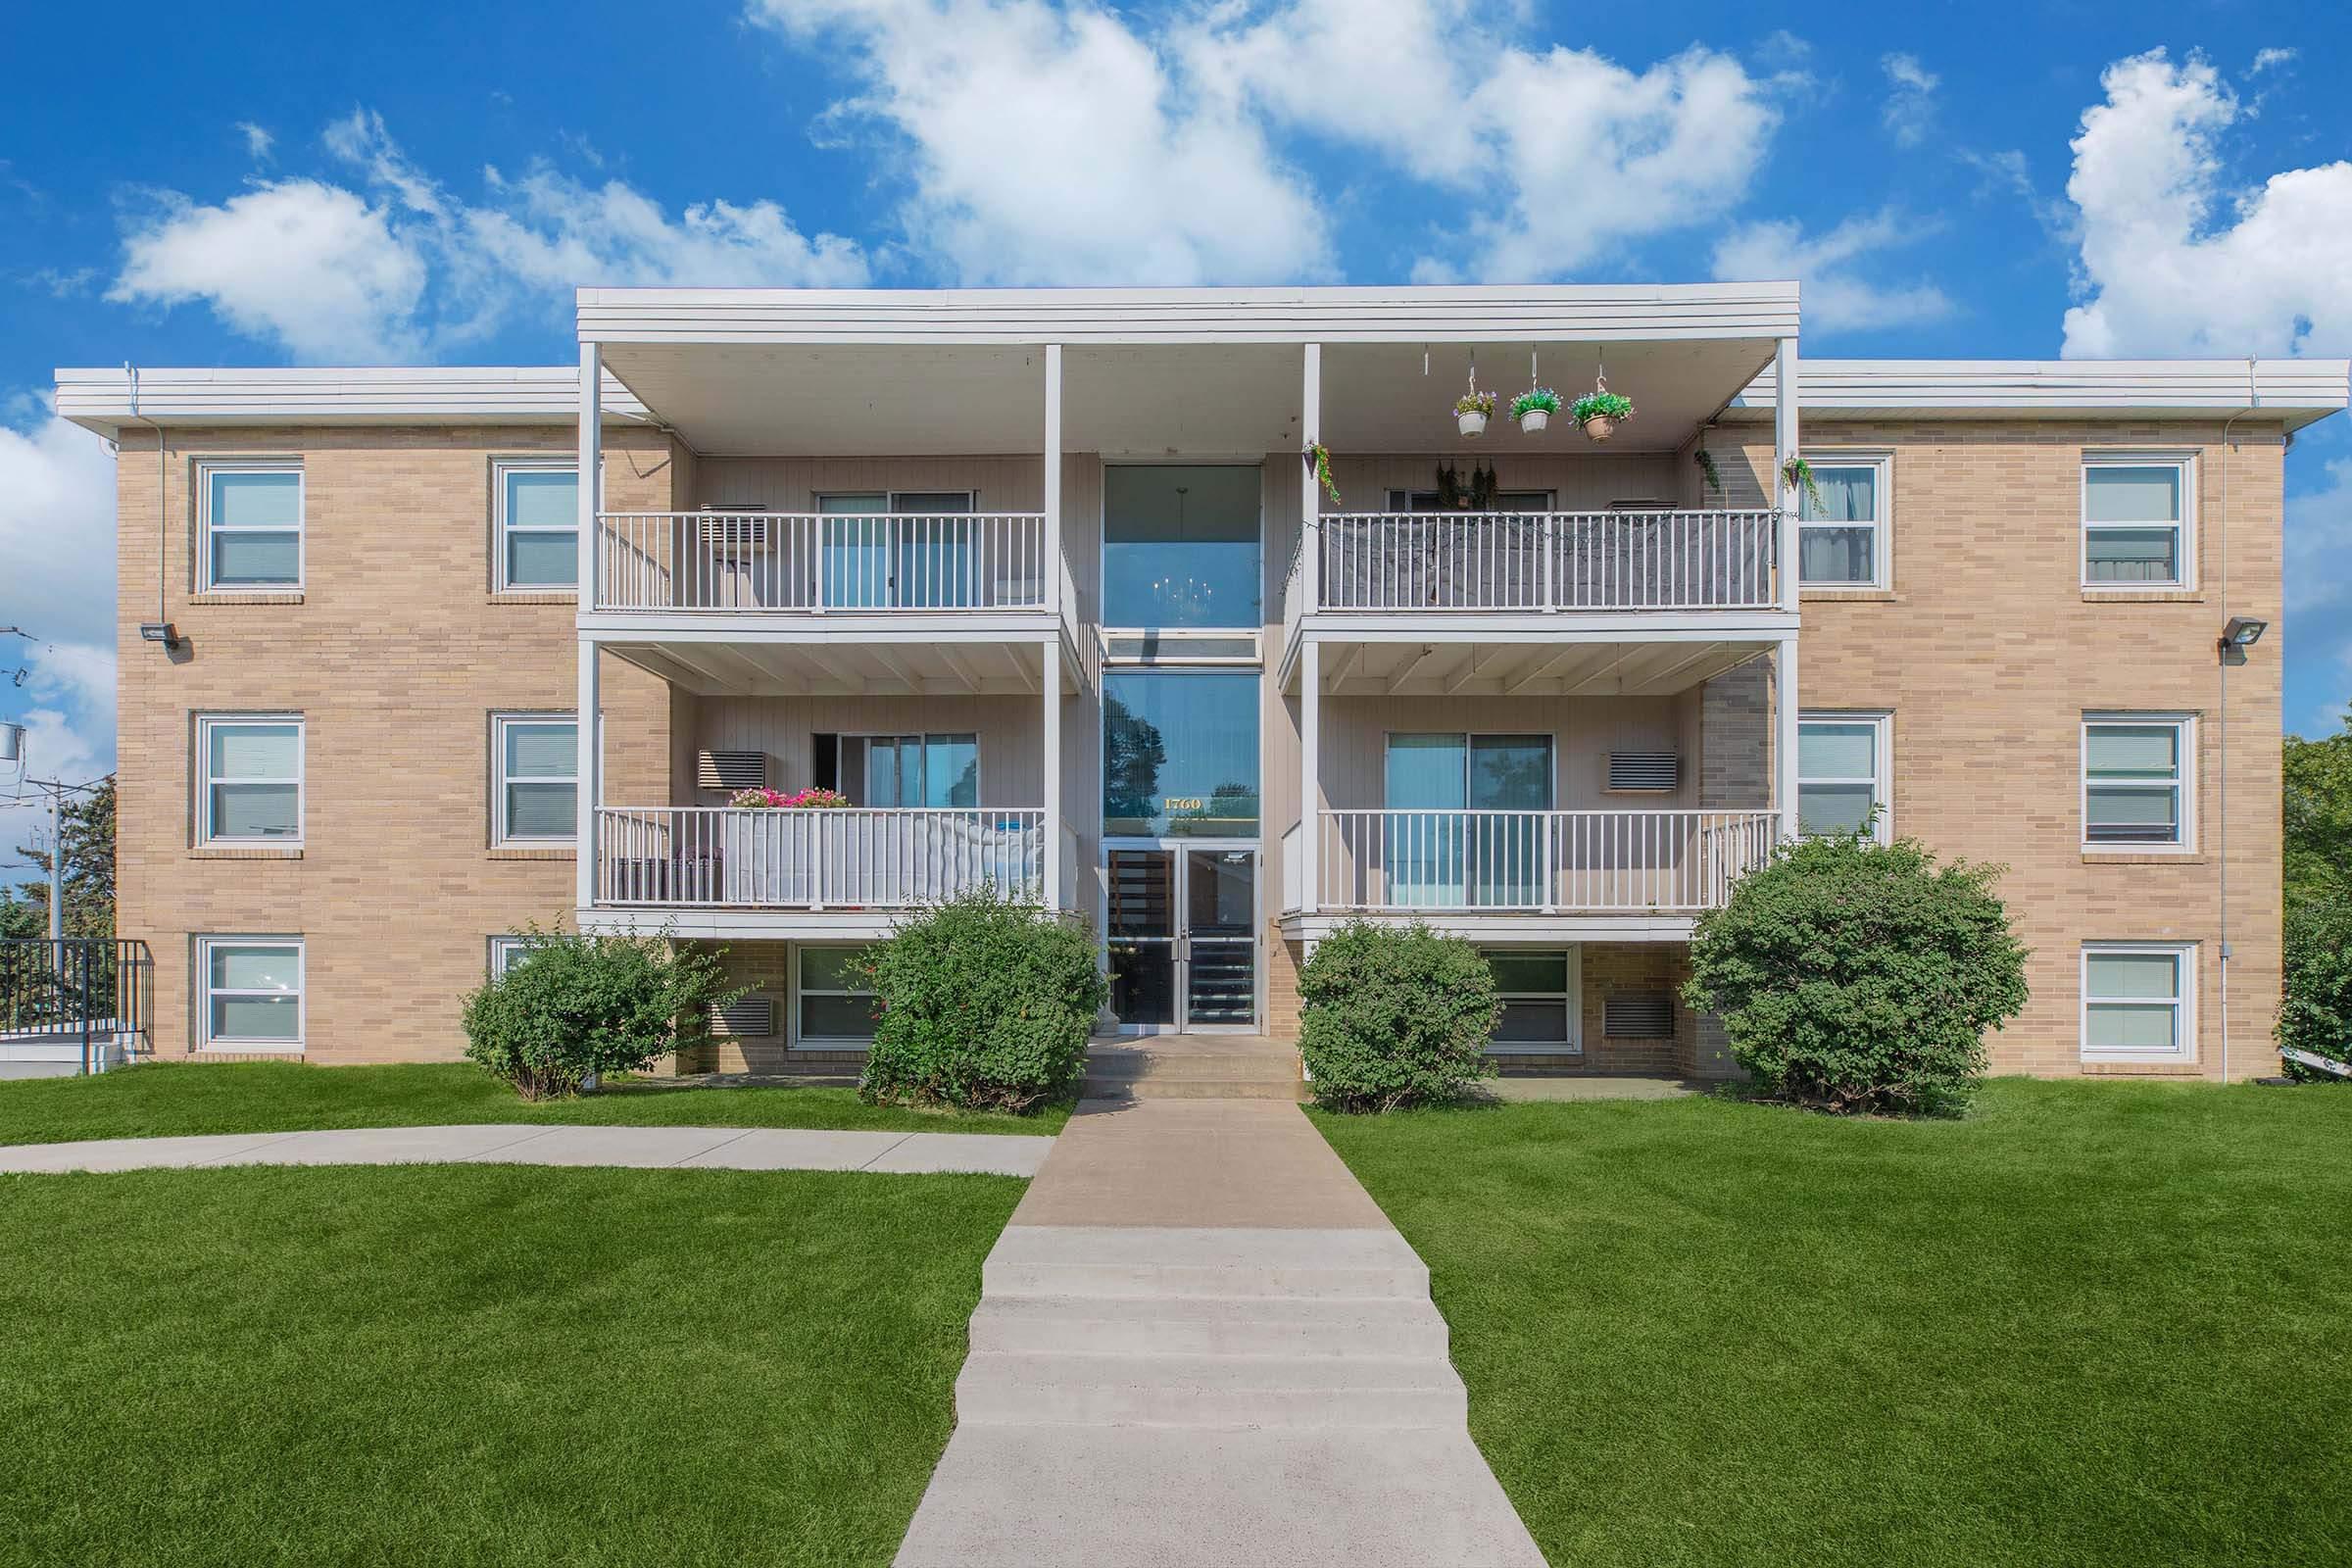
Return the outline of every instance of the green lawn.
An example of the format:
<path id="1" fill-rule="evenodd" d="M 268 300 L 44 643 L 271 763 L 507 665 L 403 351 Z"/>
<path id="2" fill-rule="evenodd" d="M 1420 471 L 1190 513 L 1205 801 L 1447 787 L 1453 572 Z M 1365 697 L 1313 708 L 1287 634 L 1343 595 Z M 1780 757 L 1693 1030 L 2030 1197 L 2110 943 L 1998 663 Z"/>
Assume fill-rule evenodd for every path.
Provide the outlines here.
<path id="1" fill-rule="evenodd" d="M 862 1104 L 851 1089 L 824 1087 L 686 1088 L 651 1080 L 620 1084 L 572 1101 L 528 1104 L 469 1063 L 321 1067 L 288 1062 L 155 1063 L 93 1077 L 0 1082 L 0 1145 L 122 1137 L 493 1122 L 947 1131 L 965 1133 L 1051 1134 L 1066 1120 L 1066 1107 L 1054 1107 L 1026 1116 L 981 1113 L 954 1114 Z"/>
<path id="2" fill-rule="evenodd" d="M 2352 1092 L 2003 1080 L 1963 1122 L 1848 1121 L 1728 1100 L 1511 1105 L 1317 1122 L 1430 1265 L 1482 1447 L 1551 1562 L 1561 1564 L 2311 1564 L 2345 1561 L 2352 1517 L 2343 1465 L 2352 1435 Z"/>
<path id="3" fill-rule="evenodd" d="M 892 1556 L 951 1429 L 952 1394 L 985 1255 L 1021 1193 L 1021 1182 L 994 1177 L 433 1167 L 0 1176 L 0 1563 L 170 1565 L 476 1564 L 881 1564 Z"/>

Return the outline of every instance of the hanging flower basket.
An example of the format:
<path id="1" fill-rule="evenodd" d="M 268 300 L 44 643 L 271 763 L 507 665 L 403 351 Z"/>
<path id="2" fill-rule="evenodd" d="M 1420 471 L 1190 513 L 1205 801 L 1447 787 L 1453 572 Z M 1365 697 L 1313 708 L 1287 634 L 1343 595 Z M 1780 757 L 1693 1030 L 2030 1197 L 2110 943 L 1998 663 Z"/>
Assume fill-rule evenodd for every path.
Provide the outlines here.
<path id="1" fill-rule="evenodd" d="M 1496 398 L 1493 393 L 1473 391 L 1458 399 L 1455 406 L 1459 433 L 1466 437 L 1476 437 L 1483 434 L 1496 408 Z"/>
<path id="2" fill-rule="evenodd" d="M 1517 421 L 1525 434 L 1535 434 L 1546 428 L 1551 416 L 1562 411 L 1564 404 L 1557 392 L 1547 388 L 1535 387 L 1514 397 L 1509 406 L 1509 416 Z"/>
<path id="3" fill-rule="evenodd" d="M 1602 390 L 1596 390 L 1580 397 L 1570 409 L 1570 416 L 1581 425 L 1588 437 L 1596 442 L 1605 441 L 1613 435 L 1618 424 L 1634 416 L 1635 407 L 1629 398 Z"/>

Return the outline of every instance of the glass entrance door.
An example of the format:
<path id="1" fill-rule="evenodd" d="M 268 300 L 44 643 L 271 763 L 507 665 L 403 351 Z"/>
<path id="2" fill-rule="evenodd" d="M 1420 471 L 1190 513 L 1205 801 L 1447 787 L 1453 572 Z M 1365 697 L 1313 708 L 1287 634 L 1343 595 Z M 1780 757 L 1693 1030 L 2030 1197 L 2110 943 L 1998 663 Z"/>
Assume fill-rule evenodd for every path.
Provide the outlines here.
<path id="1" fill-rule="evenodd" d="M 1258 853 L 1253 846 L 1111 849 L 1107 854 L 1108 893 L 1107 945 L 1111 983 L 1111 1008 L 1124 1032 L 1143 1033 L 1190 1030 L 1252 1031 L 1256 1026 L 1256 883 Z"/>

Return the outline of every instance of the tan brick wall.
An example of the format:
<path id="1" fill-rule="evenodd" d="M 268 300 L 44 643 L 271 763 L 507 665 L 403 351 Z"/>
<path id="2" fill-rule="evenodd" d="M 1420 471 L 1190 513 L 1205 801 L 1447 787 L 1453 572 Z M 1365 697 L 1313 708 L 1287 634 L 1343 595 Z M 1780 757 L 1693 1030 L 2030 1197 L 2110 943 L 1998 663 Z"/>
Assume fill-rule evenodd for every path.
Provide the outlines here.
<path id="1" fill-rule="evenodd" d="M 2079 950 L 2086 939 L 2197 943 L 2199 1073 L 2221 1074 L 2221 840 L 2228 838 L 2231 1077 L 2273 1070 L 2270 1031 L 2280 992 L 2280 657 L 2275 635 L 2227 675 L 2228 710 L 2214 643 L 2231 613 L 2280 622 L 2282 467 L 2278 426 L 2241 418 L 2225 447 L 2222 424 L 2098 420 L 1847 422 L 1807 415 L 1805 447 L 1893 451 L 1891 591 L 1806 593 L 1798 679 L 1806 709 L 1893 710 L 1893 826 L 1942 854 L 2007 864 L 2001 891 L 2031 955 L 2032 1000 L 2021 1018 L 1989 1040 L 1995 1071 L 2079 1074 Z M 2097 710 L 2197 714 L 2194 854 L 2159 856 L 2084 853 L 2081 841 L 2079 723 Z M 2081 589 L 2079 472 L 2085 450 L 2196 453 L 2195 588 L 2106 597 Z M 1769 434 L 1742 428 L 1743 449 L 1712 439 L 1735 506 L 1769 466 Z M 2223 812 L 2225 728 L 2229 809 Z"/>
<path id="2" fill-rule="evenodd" d="M 1692 1055 L 1693 1016 L 1675 995 L 1687 973 L 1687 951 L 1680 943 L 1586 944 L 1581 951 L 1582 978 L 1581 1005 L 1584 1046 L 1582 1064 L 1587 1071 L 1662 1074 L 1683 1071 Z M 1674 999 L 1675 1034 L 1651 1039 L 1610 1039 L 1605 1028 L 1605 1006 L 1610 997 L 1662 994 Z"/>
<path id="3" fill-rule="evenodd" d="M 563 918 L 574 904 L 570 849 L 498 852 L 490 848 L 489 714 L 497 710 L 570 710 L 576 705 L 574 605 L 569 594 L 497 597 L 490 592 L 492 457 L 574 450 L 567 427 L 170 431 L 167 452 L 163 549 L 166 612 L 187 643 L 172 657 L 137 636 L 157 608 L 158 452 L 152 431 L 125 430 L 120 464 L 120 931 L 154 948 L 157 1049 L 167 1058 L 190 1050 L 196 934 L 302 935 L 306 940 L 308 1057 L 318 1062 L 447 1058 L 460 1054 L 459 999 L 484 976 L 489 936 Z M 305 469 L 305 589 L 298 600 L 196 601 L 190 512 L 195 459 L 237 454 L 300 456 Z M 196 713 L 293 710 L 305 715 L 304 847 L 297 853 L 209 855 L 194 848 L 192 761 Z M 667 788 L 669 703 L 662 683 L 609 658 L 604 671 L 608 767 L 615 796 L 661 799 Z M 615 507 L 671 506 L 668 441 L 655 431 L 610 433 L 606 484 Z"/>

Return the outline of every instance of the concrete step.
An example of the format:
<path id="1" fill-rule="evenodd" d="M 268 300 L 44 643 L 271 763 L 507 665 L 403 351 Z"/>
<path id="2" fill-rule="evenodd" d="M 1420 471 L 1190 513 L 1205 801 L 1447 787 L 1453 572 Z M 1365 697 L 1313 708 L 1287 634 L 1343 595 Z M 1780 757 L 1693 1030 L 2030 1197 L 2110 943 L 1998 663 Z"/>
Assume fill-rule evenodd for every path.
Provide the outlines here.
<path id="1" fill-rule="evenodd" d="M 1192 1230 L 1083 1226 L 1009 1225 L 984 1263 L 984 1296 L 1184 1297 L 1428 1299 L 1428 1269 L 1396 1232 L 1367 1230 Z"/>
<path id="2" fill-rule="evenodd" d="M 1119 1298 L 1058 1296 L 984 1298 L 969 1324 L 972 1351 L 1371 1357 L 1446 1357 L 1449 1344 L 1447 1325 L 1430 1301 L 1398 1298 L 1318 1298 L 1166 1297 Z"/>
<path id="3" fill-rule="evenodd" d="M 1224 1053 L 1158 1055 L 1140 1052 L 1090 1052 L 1086 1064 L 1089 1075 L 1168 1078 L 1264 1078 L 1296 1080 L 1299 1075 L 1299 1063 L 1296 1054 Z"/>
<path id="4" fill-rule="evenodd" d="M 956 1382 L 958 1422 L 973 1424 L 1340 1428 L 1348 1430 L 1457 1427 L 1466 1421 L 1466 1391 L 1448 1363 L 1434 1357 L 1227 1356 L 1163 1354 L 973 1351 Z"/>
<path id="5" fill-rule="evenodd" d="M 1090 1076 L 1081 1081 L 1081 1099 L 1122 1101 L 1152 1099 L 1238 1100 L 1265 1100 L 1302 1102 L 1305 1098 L 1302 1086 L 1294 1081 L 1198 1079 L 1119 1078 L 1100 1079 Z"/>

